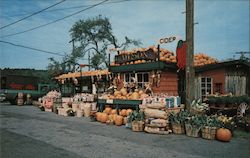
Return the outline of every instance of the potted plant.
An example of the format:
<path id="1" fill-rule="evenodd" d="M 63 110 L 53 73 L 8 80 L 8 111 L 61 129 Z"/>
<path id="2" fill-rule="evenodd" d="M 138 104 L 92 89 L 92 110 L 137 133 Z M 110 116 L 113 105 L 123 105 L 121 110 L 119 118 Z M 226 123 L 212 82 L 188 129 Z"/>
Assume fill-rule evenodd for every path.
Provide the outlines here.
<path id="1" fill-rule="evenodd" d="M 182 109 L 182 110 L 179 111 L 181 112 L 171 112 L 169 117 L 170 121 L 170 122 L 172 126 L 173 133 L 178 134 L 183 134 L 185 133 L 185 129 L 184 126 L 186 118 L 189 116 L 189 112 L 186 110 Z"/>
<path id="2" fill-rule="evenodd" d="M 145 115 L 143 111 L 139 111 L 138 109 L 136 110 L 133 111 L 133 113 L 132 111 L 128 117 L 128 121 L 126 125 L 126 126 L 130 128 L 131 126 L 133 132 L 134 131 L 143 131 L 144 129 L 144 123 Z"/>
<path id="3" fill-rule="evenodd" d="M 201 129 L 205 123 L 205 118 L 204 116 L 206 115 L 195 115 L 188 117 L 185 123 L 185 128 L 187 137 L 188 136 L 195 137 L 199 137 L 199 133 Z"/>
<path id="4" fill-rule="evenodd" d="M 205 116 L 205 123 L 202 128 L 201 130 L 202 132 L 202 138 L 207 139 L 211 139 L 209 140 L 215 139 L 217 129 L 218 129 L 219 126 L 220 128 L 220 122 L 217 116 L 218 115 L 213 115 L 209 116 Z"/>

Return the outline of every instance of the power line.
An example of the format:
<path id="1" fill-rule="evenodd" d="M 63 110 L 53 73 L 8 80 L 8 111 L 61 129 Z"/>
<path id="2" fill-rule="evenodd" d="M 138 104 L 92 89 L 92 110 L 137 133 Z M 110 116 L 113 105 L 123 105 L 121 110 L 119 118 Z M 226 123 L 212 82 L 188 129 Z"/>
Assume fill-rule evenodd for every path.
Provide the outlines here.
<path id="1" fill-rule="evenodd" d="M 37 51 L 49 54 L 51 54 L 64 57 L 64 55 L 63 54 L 54 52 L 42 50 L 40 49 L 34 48 L 27 46 L 16 44 L 6 41 L 4 41 L 0 40 L 1 43 L 4 43 L 12 45 L 18 47 L 20 47 L 28 49 Z"/>
<path id="2" fill-rule="evenodd" d="M 105 0 L 101 2 L 96 4 L 92 5 L 91 6 L 81 10 L 73 13 L 64 17 L 48 23 L 41 25 L 38 26 L 24 31 L 19 32 L 12 34 L 1 36 L 1 38 L 8 37 L 20 34 L 27 32 L 43 27 L 57 22 L 67 18 L 75 15 L 87 10 L 99 5 L 106 2 L 107 1 L 109 0 Z"/>
<path id="3" fill-rule="evenodd" d="M 6 25 L 1 27 L 0 29 L 2 29 L 15 24 L 28 18 L 40 13 L 44 11 L 57 5 L 67 0 L 63 0 L 59 2 L 54 4 L 39 11 L 32 13 L 32 14 L 18 20 Z"/>
<path id="4" fill-rule="evenodd" d="M 74 9 L 83 8 L 91 6 L 92 5 L 79 5 L 81 6 L 77 5 L 79 6 L 68 7 L 55 9 L 47 10 L 43 12 L 52 12 L 57 11 L 70 10 Z M 101 5 L 116 3 L 120 3 L 126 1 L 134 1 L 132 0 L 122 0 L 118 1 L 108 2 L 104 4 Z M 29 14 L 30 13 L 24 13 L 20 14 L 16 14 L 11 17 L 17 16 L 21 16 Z"/>

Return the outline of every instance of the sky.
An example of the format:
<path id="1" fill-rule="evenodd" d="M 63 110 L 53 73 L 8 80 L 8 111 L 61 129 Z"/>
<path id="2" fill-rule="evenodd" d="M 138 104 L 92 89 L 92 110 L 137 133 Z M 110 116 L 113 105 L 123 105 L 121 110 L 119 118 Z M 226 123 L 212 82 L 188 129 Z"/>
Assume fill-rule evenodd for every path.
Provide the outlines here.
<path id="1" fill-rule="evenodd" d="M 112 25 L 113 32 L 118 39 L 119 42 L 123 42 L 126 35 L 130 38 L 139 40 L 143 43 L 141 47 L 148 47 L 157 44 L 158 40 L 165 37 L 176 36 L 180 39 L 185 39 L 185 0 L 132 0 L 120 2 L 122 0 L 110 0 L 103 4 L 47 26 L 25 33 L 7 37 L 2 36 L 19 32 L 56 20 L 83 9 L 88 5 L 92 5 L 101 2 L 101 0 L 68 0 L 56 6 L 22 21 L 5 28 L 0 29 L 0 40 L 9 42 L 34 48 L 62 54 L 69 54 L 72 50 L 72 44 L 68 42 L 71 40 L 69 31 L 75 22 L 81 19 L 93 18 L 99 15 L 109 18 Z M 205 53 L 219 60 L 225 60 L 229 58 L 240 58 L 235 52 L 245 51 L 250 52 L 250 10 L 250 0 L 194 0 L 194 22 L 199 24 L 194 24 L 194 53 Z M 48 58 L 53 57 L 57 60 L 61 60 L 63 57 L 18 47 L 0 42 L 0 63 L 1 68 L 23 68 L 46 69 L 49 63 Z M 62 0 L 0 0 L 0 27 L 4 26 L 58 2 Z M 177 40 L 171 43 L 160 45 L 164 48 L 175 52 L 177 43 Z M 80 63 L 86 63 L 86 60 L 81 60 Z"/>

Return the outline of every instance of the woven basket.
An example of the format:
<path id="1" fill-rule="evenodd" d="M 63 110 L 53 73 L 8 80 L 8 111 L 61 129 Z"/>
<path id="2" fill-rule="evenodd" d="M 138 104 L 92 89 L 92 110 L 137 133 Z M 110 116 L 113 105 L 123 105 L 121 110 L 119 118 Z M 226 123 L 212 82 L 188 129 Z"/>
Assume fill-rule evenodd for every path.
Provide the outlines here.
<path id="1" fill-rule="evenodd" d="M 185 130 L 184 125 L 180 124 L 172 124 L 172 127 L 173 133 L 178 134 L 184 134 L 185 132 Z"/>
<path id="2" fill-rule="evenodd" d="M 144 122 L 142 121 L 132 121 L 132 131 L 139 132 L 144 131 Z"/>
<path id="3" fill-rule="evenodd" d="M 211 140 L 215 139 L 217 128 L 215 127 L 211 127 L 205 126 L 207 127 L 202 128 L 201 132 L 202 130 L 202 138 Z"/>
<path id="4" fill-rule="evenodd" d="M 185 124 L 186 135 L 192 137 L 199 137 L 199 134 L 200 128 L 193 127 L 193 126 L 189 124 Z"/>
<path id="5" fill-rule="evenodd" d="M 190 108 L 190 112 L 193 114 L 200 115 L 205 115 L 206 113 L 206 111 L 202 111 L 192 108 Z"/>

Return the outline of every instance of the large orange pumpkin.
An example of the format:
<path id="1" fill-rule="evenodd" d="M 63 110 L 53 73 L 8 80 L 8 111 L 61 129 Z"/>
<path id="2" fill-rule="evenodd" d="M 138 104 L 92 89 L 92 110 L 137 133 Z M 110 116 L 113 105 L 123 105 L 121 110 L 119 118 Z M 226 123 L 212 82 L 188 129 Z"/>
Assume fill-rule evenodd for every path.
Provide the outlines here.
<path id="1" fill-rule="evenodd" d="M 107 123 L 106 122 L 108 119 L 108 114 L 104 113 L 102 113 L 101 116 L 100 120 L 101 119 L 100 121 L 103 123 Z"/>
<path id="2" fill-rule="evenodd" d="M 126 109 L 122 109 L 119 114 L 122 116 L 126 116 L 127 114 L 127 113 Z"/>
<path id="3" fill-rule="evenodd" d="M 121 126 L 123 123 L 123 116 L 117 115 L 115 119 L 115 125 L 117 126 Z"/>
<path id="4" fill-rule="evenodd" d="M 101 112 L 97 112 L 96 115 L 96 120 L 99 121 L 100 121 L 101 116 Z"/>
<path id="5" fill-rule="evenodd" d="M 116 109 L 112 109 L 114 110 L 111 110 L 111 114 L 117 114 L 117 110 Z"/>
<path id="6" fill-rule="evenodd" d="M 225 128 L 219 128 L 216 133 L 216 137 L 218 140 L 227 142 L 231 140 L 232 136 L 232 134 L 230 130 Z"/>
<path id="7" fill-rule="evenodd" d="M 106 107 L 104 111 L 106 112 L 104 113 L 110 114 L 112 109 L 111 107 Z"/>

